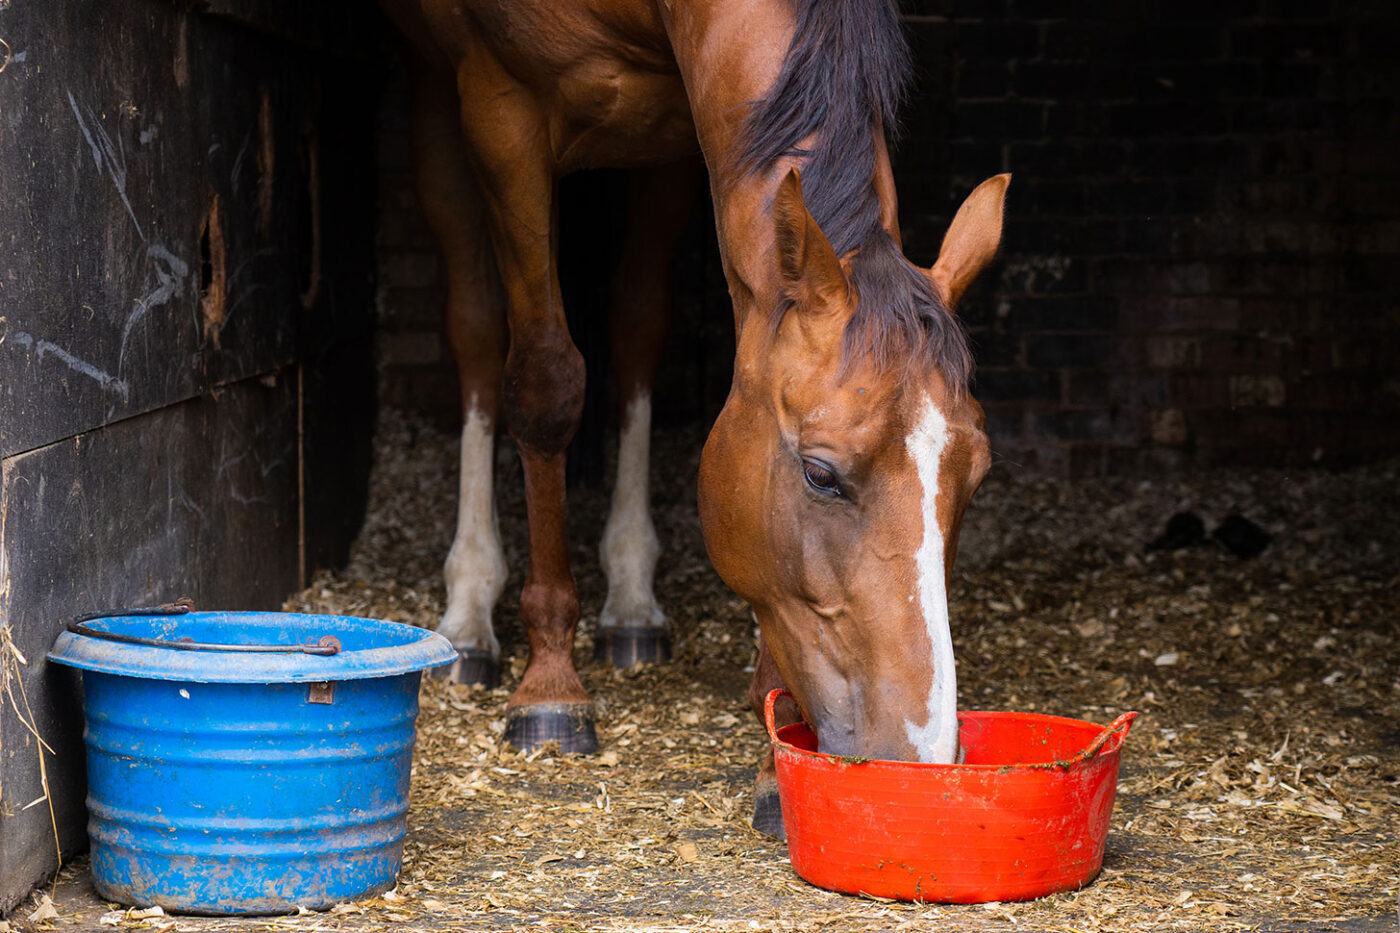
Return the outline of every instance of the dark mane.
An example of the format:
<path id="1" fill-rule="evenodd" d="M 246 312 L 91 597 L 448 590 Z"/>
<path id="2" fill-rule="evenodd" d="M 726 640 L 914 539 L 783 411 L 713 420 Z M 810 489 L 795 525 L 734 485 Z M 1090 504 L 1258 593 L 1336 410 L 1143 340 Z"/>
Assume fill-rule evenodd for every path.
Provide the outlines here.
<path id="1" fill-rule="evenodd" d="M 850 274 L 860 302 L 845 332 L 845 360 L 869 356 L 882 368 L 901 357 L 939 366 L 951 391 L 964 390 L 973 366 L 965 335 L 924 274 L 907 261 L 881 225 L 879 200 L 873 186 L 876 131 L 896 128 L 897 111 L 911 76 L 910 56 L 893 0 L 796 0 L 796 26 L 779 76 L 765 99 L 755 102 L 741 130 L 737 164 L 748 173 L 764 171 L 782 156 L 800 156 L 805 204 L 839 256 L 858 249 Z M 803 150 L 801 142 L 815 136 L 815 145 Z"/>

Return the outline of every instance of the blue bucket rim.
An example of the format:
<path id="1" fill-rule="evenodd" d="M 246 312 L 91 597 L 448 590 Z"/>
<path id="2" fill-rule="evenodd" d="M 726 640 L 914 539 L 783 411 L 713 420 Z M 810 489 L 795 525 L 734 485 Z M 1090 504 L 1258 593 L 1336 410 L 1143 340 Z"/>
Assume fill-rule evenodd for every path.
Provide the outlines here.
<path id="1" fill-rule="evenodd" d="M 449 641 L 436 632 L 393 621 L 350 616 L 254 611 L 205 611 L 162 617 L 113 615 L 90 620 L 87 625 L 111 632 L 126 628 L 148 628 L 158 621 L 168 626 L 192 622 L 233 627 L 258 620 L 253 640 L 228 642 L 249 644 L 264 640 L 266 630 L 282 623 L 347 640 L 344 636 L 385 636 L 394 643 L 376 647 L 345 648 L 330 656 L 300 653 L 205 652 L 121 643 L 63 631 L 48 654 L 50 661 L 83 670 L 149 679 L 201 683 L 298 683 L 363 679 L 396 676 L 450 664 L 458 654 Z"/>

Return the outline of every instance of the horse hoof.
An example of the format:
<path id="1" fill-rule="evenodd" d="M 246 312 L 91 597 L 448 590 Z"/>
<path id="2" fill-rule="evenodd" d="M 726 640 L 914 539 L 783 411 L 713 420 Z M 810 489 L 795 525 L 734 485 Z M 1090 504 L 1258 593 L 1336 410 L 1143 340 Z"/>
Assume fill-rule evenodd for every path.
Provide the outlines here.
<path id="1" fill-rule="evenodd" d="M 779 795 L 776 787 L 768 790 L 760 791 L 756 795 L 751 825 L 757 831 L 776 838 L 783 842 L 786 838 Z"/>
<path id="2" fill-rule="evenodd" d="M 662 628 L 640 627 L 600 629 L 596 635 L 594 657 L 595 662 L 608 662 L 616 668 L 628 668 L 640 663 L 657 663 L 669 661 L 671 657 L 671 640 L 669 632 Z"/>
<path id="3" fill-rule="evenodd" d="M 560 753 L 570 755 L 589 755 L 597 752 L 598 746 L 594 722 L 594 711 L 591 703 L 538 703 L 508 707 L 505 737 L 506 742 L 521 752 L 531 752 L 552 742 L 557 743 Z"/>
<path id="4" fill-rule="evenodd" d="M 459 649 L 457 659 L 451 664 L 435 669 L 431 674 L 436 678 L 454 683 L 494 688 L 500 685 L 500 663 L 488 650 L 472 648 Z"/>

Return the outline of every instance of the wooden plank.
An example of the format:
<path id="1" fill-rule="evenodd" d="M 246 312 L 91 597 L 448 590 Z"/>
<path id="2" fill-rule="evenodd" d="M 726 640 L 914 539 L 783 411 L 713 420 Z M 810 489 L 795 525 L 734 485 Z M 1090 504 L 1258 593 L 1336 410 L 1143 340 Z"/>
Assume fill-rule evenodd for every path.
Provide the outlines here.
<path id="1" fill-rule="evenodd" d="M 0 454 L 7 456 L 200 394 L 209 388 L 277 368 L 294 359 L 310 229 L 308 138 L 315 123 L 320 60 L 292 47 L 270 44 L 258 33 L 155 2 L 114 4 L 13 4 L 0 11 L 0 30 L 11 50 L 10 63 L 0 75 L 0 103 L 6 123 L 0 146 L 0 335 Z"/>
<path id="2" fill-rule="evenodd" d="M 296 493 L 298 473 L 295 375 L 289 371 L 278 378 L 245 380 L 221 391 L 0 461 L 0 619 L 28 664 L 21 665 L 19 683 L 33 708 L 39 732 L 57 753 L 45 762 L 64 849 L 82 848 L 85 827 L 81 711 L 74 677 L 44 659 L 64 620 L 79 613 L 115 607 L 153 604 L 189 594 L 203 608 L 274 608 L 299 584 Z M 48 805 L 25 806 L 44 796 L 35 742 L 7 701 L 0 700 L 0 756 L 6 763 L 0 799 L 0 911 L 12 903 L 56 864 Z"/>
<path id="3" fill-rule="evenodd" d="M 0 73 L 0 440 L 0 620 L 27 661 L 19 675 L 57 757 L 48 762 L 60 840 L 66 852 L 84 844 L 81 727 L 74 680 L 42 661 L 62 619 L 78 611 L 189 594 L 207 606 L 274 607 L 300 584 L 301 569 L 343 559 L 363 511 L 373 399 L 373 124 L 363 118 L 377 77 L 355 44 L 353 64 L 324 47 L 308 49 L 301 34 L 258 24 L 256 1 L 212 16 L 160 0 L 112 4 L 0 4 L 0 32 L 11 57 Z M 34 740 L 5 701 L 0 701 L 0 912 L 17 901 L 52 868 L 55 858 L 47 804 L 24 807 L 42 796 Z M 323 43 L 366 7 L 355 0 L 348 11 L 337 4 L 298 5 L 295 22 L 336 21 L 315 31 Z"/>

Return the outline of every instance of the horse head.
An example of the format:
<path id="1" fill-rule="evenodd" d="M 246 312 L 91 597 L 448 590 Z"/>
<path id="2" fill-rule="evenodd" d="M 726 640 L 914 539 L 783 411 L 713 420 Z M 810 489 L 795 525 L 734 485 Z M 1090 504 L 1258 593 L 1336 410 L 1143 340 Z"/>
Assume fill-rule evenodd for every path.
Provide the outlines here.
<path id="1" fill-rule="evenodd" d="M 791 170 L 779 184 L 772 205 L 772 284 L 755 295 L 753 312 L 741 317 L 732 390 L 704 448 L 699 481 L 701 519 L 710 558 L 725 583 L 751 605 L 771 659 L 817 734 L 821 750 L 840 755 L 950 762 L 957 756 L 956 685 L 946 592 L 964 510 L 991 464 L 984 414 L 966 387 L 971 358 L 951 310 L 998 248 L 1008 175 L 981 184 L 960 207 L 931 270 L 906 261 L 893 237 L 885 234 L 839 257 L 804 203 L 799 175 Z"/>

